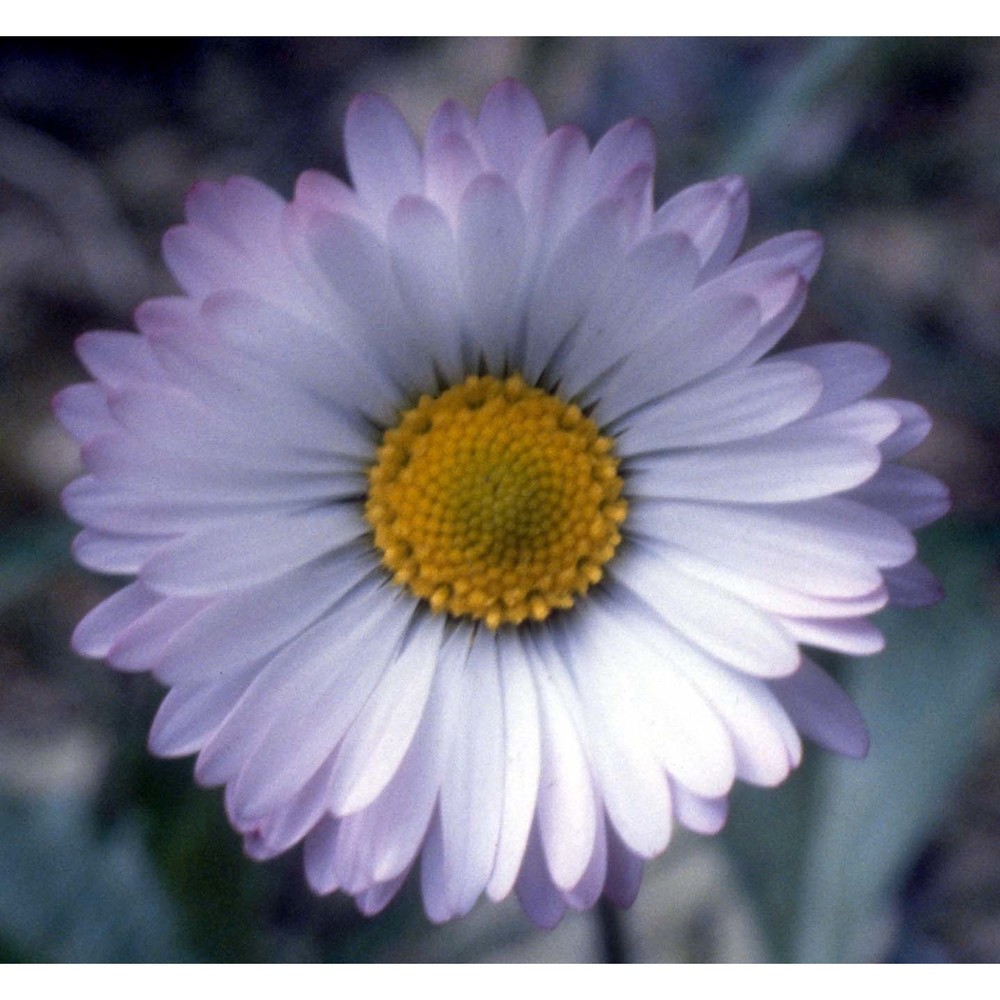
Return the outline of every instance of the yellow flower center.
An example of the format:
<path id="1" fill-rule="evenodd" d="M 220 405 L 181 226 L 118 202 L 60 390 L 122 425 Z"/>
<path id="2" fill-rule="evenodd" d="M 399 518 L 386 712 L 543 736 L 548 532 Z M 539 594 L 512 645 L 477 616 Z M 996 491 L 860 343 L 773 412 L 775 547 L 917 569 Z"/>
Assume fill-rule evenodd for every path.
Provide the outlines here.
<path id="1" fill-rule="evenodd" d="M 365 511 L 383 560 L 394 581 L 427 600 L 434 611 L 475 618 L 494 630 L 503 624 L 545 619 L 555 608 L 565 609 L 601 579 L 603 568 L 622 538 L 618 530 L 628 511 L 612 443 L 579 409 L 513 375 L 505 379 L 473 376 L 433 398 L 425 395 L 386 432 L 369 475 L 369 490 Z"/>

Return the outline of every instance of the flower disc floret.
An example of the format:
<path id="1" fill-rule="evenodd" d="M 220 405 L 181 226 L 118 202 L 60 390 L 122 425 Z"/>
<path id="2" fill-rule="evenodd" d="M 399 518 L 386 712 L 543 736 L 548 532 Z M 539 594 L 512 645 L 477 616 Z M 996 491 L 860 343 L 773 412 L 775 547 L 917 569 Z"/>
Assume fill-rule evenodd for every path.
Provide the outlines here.
<path id="1" fill-rule="evenodd" d="M 481 620 L 492 630 L 503 624 L 545 619 L 555 609 L 567 609 L 598 580 L 621 539 L 619 528 L 628 512 L 612 442 L 576 407 L 513 375 L 505 379 L 474 376 L 434 397 L 425 395 L 387 431 L 369 475 L 370 487 L 366 510 L 384 565 L 393 572 L 393 580 L 428 601 L 435 611 Z"/>

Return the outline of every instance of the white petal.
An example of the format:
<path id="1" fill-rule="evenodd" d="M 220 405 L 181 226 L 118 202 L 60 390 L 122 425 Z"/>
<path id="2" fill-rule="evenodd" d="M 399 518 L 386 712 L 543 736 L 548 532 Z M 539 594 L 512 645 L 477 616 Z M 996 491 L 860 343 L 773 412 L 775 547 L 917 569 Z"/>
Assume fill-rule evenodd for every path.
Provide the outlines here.
<path id="1" fill-rule="evenodd" d="M 482 146 L 477 124 L 465 105 L 455 99 L 448 99 L 436 108 L 428 124 L 424 139 L 425 156 L 434 149 L 437 142 L 448 136 L 454 135 L 459 136 L 478 149 Z"/>
<path id="2" fill-rule="evenodd" d="M 390 215 L 388 237 L 393 267 L 404 306 L 422 331 L 426 343 L 434 345 L 434 358 L 451 384 L 459 383 L 463 376 L 461 349 L 462 300 L 458 290 L 460 286 L 458 252 L 449 224 L 439 210 L 429 202 L 414 198 L 400 200 Z"/>
<path id="3" fill-rule="evenodd" d="M 698 268 L 698 258 L 690 241 L 680 233 L 655 234 L 632 248 L 609 272 L 606 280 L 595 288 L 593 305 L 582 319 L 579 330 L 566 343 L 553 367 L 553 374 L 558 377 L 560 394 L 565 398 L 574 398 L 585 393 L 599 377 L 608 375 L 631 351 L 634 346 L 648 340 L 675 306 L 693 287 Z"/>
<path id="4" fill-rule="evenodd" d="M 585 910 L 594 906 L 602 893 L 607 876 L 607 825 L 603 811 L 598 811 L 593 850 L 590 861 L 580 881 L 570 890 L 563 893 L 564 900 L 575 910 Z"/>
<path id="5" fill-rule="evenodd" d="M 433 360 L 419 340 L 415 338 L 398 295 L 387 247 L 368 226 L 345 215 L 322 215 L 313 221 L 308 240 L 316 265 L 341 301 L 349 307 L 360 322 L 367 350 L 376 353 L 379 365 L 397 386 L 423 390 L 433 384 Z"/>
<path id="6" fill-rule="evenodd" d="M 273 247 L 284 247 L 287 222 L 291 217 L 284 200 L 265 186 L 249 178 L 235 177 L 220 185 L 204 181 L 194 187 L 188 197 L 187 208 L 189 223 L 169 230 L 163 238 L 163 256 L 179 284 L 196 300 L 225 289 L 249 291 L 267 301 L 280 305 L 301 316 L 316 316 L 320 302 L 290 253 L 273 253 Z"/>
<path id="7" fill-rule="evenodd" d="M 918 404 L 901 400 L 884 400 L 900 415 L 901 423 L 898 429 L 881 443 L 881 449 L 884 459 L 895 459 L 909 452 L 923 441 L 931 431 L 932 421 L 926 410 Z"/>
<path id="8" fill-rule="evenodd" d="M 870 655 L 882 651 L 885 645 L 884 637 L 879 629 L 864 618 L 824 619 L 805 619 L 782 617 L 781 622 L 792 637 L 799 643 L 833 650 L 850 655 Z"/>
<path id="9" fill-rule="evenodd" d="M 817 371 L 804 365 L 775 361 L 725 374 L 679 391 L 645 409 L 626 425 L 618 438 L 617 454 L 626 458 L 643 452 L 726 443 L 767 433 L 795 421 L 810 410 L 820 395 L 822 384 Z"/>
<path id="10" fill-rule="evenodd" d="M 362 466 L 355 460 L 344 462 L 333 456 L 315 460 L 303 459 L 295 469 L 277 467 L 272 471 L 259 456 L 243 456 L 248 460 L 242 464 L 235 455 L 212 457 L 207 446 L 205 455 L 195 453 L 196 439 L 185 440 L 180 433 L 172 443 L 185 451 L 160 448 L 155 440 L 145 442 L 131 435 L 120 432 L 91 440 L 82 449 L 83 463 L 106 489 L 123 491 L 135 503 L 144 501 L 154 506 L 171 500 L 179 506 L 200 502 L 219 503 L 247 508 L 252 505 L 281 503 L 291 505 L 361 495 L 366 485 Z M 286 459 L 292 464 L 292 453 Z"/>
<path id="11" fill-rule="evenodd" d="M 571 702 L 567 703 L 565 682 L 560 690 L 556 685 L 557 673 L 564 669 L 546 634 L 541 632 L 533 637 L 540 647 L 533 659 L 532 668 L 539 700 L 541 741 L 541 767 L 537 813 L 538 828 L 551 878 L 558 888 L 568 891 L 579 882 L 591 858 L 595 833 L 596 809 L 591 772 L 574 717 L 579 709 Z"/>
<path id="12" fill-rule="evenodd" d="M 351 214 L 358 218 L 363 218 L 364 211 L 353 188 L 339 178 L 320 170 L 311 169 L 305 171 L 296 179 L 292 207 L 301 207 L 306 217 L 317 212 L 329 213 L 331 212 Z"/>
<path id="13" fill-rule="evenodd" d="M 377 915 L 393 900 L 405 882 L 408 872 L 405 872 L 393 879 L 376 885 L 357 896 L 356 902 L 361 913 L 369 917 Z"/>
<path id="14" fill-rule="evenodd" d="M 413 739 L 426 707 L 439 655 L 443 645 L 444 617 L 423 615 L 415 618 L 412 630 L 356 720 L 347 733 L 333 763 L 328 793 L 330 807 L 336 814 L 347 814 L 366 808 L 382 792 L 397 770 Z"/>
<path id="15" fill-rule="evenodd" d="M 637 166 L 651 168 L 655 159 L 655 142 L 649 122 L 639 118 L 630 118 L 616 124 L 598 141 L 587 164 L 587 182 L 591 197 L 595 200 L 609 195 L 618 181 Z"/>
<path id="16" fill-rule="evenodd" d="M 804 658 L 801 669 L 792 676 L 772 683 L 772 689 L 797 727 L 807 738 L 832 751 L 859 758 L 866 756 L 869 748 L 869 737 L 864 721 L 854 703 L 826 673 L 808 658 Z"/>
<path id="17" fill-rule="evenodd" d="M 889 464 L 882 467 L 874 478 L 852 491 L 851 496 L 860 501 L 888 514 L 910 529 L 922 528 L 943 516 L 951 508 L 951 499 L 947 487 L 934 477 L 922 471 L 893 464 Z"/>
<path id="18" fill-rule="evenodd" d="M 656 556 L 664 562 L 665 570 L 672 567 L 679 572 L 726 590 L 765 611 L 801 617 L 836 618 L 865 615 L 880 610 L 889 601 L 885 586 L 876 584 L 868 591 L 863 583 L 852 585 L 858 596 L 844 597 L 821 596 L 792 586 L 821 590 L 821 585 L 806 575 L 804 584 L 792 580 L 786 586 L 782 581 L 781 564 L 769 560 L 755 565 L 752 560 L 746 568 L 724 564 L 717 559 L 673 546 L 660 548 Z M 859 563 L 872 582 L 876 576 L 870 568 Z"/>
<path id="19" fill-rule="evenodd" d="M 285 806 L 270 814 L 249 830 L 244 829 L 244 848 L 251 857 L 262 860 L 274 857 L 300 841 L 322 819 L 326 806 L 325 791 L 329 778 L 329 763 L 322 765 Z"/>
<path id="20" fill-rule="evenodd" d="M 736 669 L 764 677 L 784 676 L 796 669 L 799 659 L 798 647 L 771 617 L 732 596 L 663 565 L 654 550 L 636 545 L 618 557 L 610 568 L 612 575 L 628 589 L 639 596 L 667 622 L 690 641 Z"/>
<path id="21" fill-rule="evenodd" d="M 297 511 L 268 513 L 242 518 L 232 518 L 190 533 L 160 549 L 142 568 L 141 577 L 148 586 L 160 592 L 192 596 L 254 585 L 279 576 L 308 562 L 324 553 L 343 547 L 369 530 L 355 505 L 334 504 Z"/>
<path id="22" fill-rule="evenodd" d="M 475 144 L 467 136 L 454 132 L 432 133 L 429 129 L 425 144 L 425 189 L 427 198 L 441 209 L 453 225 L 457 220 L 461 200 L 470 183 L 484 171 L 482 161 L 477 153 Z"/>
<path id="23" fill-rule="evenodd" d="M 135 380 L 156 380 L 162 378 L 162 372 L 145 338 L 132 333 L 109 331 L 97 331 L 84 334 L 76 340 L 75 349 L 82 362 L 93 377 L 108 387 L 115 388 Z"/>
<path id="24" fill-rule="evenodd" d="M 248 730 L 265 730 L 231 790 L 234 815 L 248 818 L 261 816 L 290 799 L 303 775 L 311 775 L 330 755 L 354 720 L 394 658 L 414 608 L 409 599 L 391 600 L 383 594 L 375 607 L 369 606 L 377 599 L 374 589 L 362 589 L 359 598 L 332 612 L 325 621 L 302 636 L 273 659 L 241 701 L 218 738 L 235 742 L 247 740 Z"/>
<path id="25" fill-rule="evenodd" d="M 339 827 L 339 821 L 331 817 L 326 817 L 317 824 L 306 838 L 303 855 L 306 876 L 310 886 L 316 894 L 325 894 L 335 891 L 339 886 L 334 873 L 334 853 Z"/>
<path id="26" fill-rule="evenodd" d="M 593 617 L 582 617 L 572 628 L 558 631 L 566 651 L 564 655 L 582 708 L 586 745 L 608 816 L 627 846 L 641 856 L 652 857 L 664 850 L 671 836 L 671 807 L 666 778 L 646 731 L 648 716 L 632 700 L 612 667 L 614 652 L 602 638 L 601 630 L 594 628 Z"/>
<path id="27" fill-rule="evenodd" d="M 745 346 L 759 328 L 760 316 L 756 301 L 749 295 L 735 296 L 691 296 L 669 316 L 659 332 L 645 344 L 635 349 L 595 392 L 594 419 L 603 427 L 646 405 L 665 397 L 672 391 L 709 373 L 719 367 Z"/>
<path id="28" fill-rule="evenodd" d="M 880 456 L 875 446 L 842 435 L 822 434 L 796 424 L 759 438 L 695 451 L 643 457 L 630 462 L 628 481 L 630 494 L 641 497 L 739 503 L 775 503 L 813 499 L 850 489 L 871 478 L 879 468 Z"/>
<path id="29" fill-rule="evenodd" d="M 517 355 L 524 358 L 520 367 L 527 381 L 537 380 L 567 335 L 571 334 L 601 290 L 608 277 L 608 264 L 621 250 L 624 240 L 624 221 L 621 206 L 613 201 L 605 201 L 594 206 L 571 227 L 555 250 L 535 284 L 528 312 L 524 343 L 519 345 Z"/>
<path id="30" fill-rule="evenodd" d="M 916 547 L 912 535 L 888 517 L 845 498 L 824 498 L 800 504 L 736 505 L 699 504 L 685 501 L 633 502 L 627 524 L 631 531 L 698 554 L 752 577 L 785 588 L 828 597 L 854 598 L 869 594 L 881 584 L 875 567 L 898 565 L 911 559 Z"/>
<path id="31" fill-rule="evenodd" d="M 540 738 L 537 700 L 527 653 L 524 648 L 522 637 L 516 632 L 498 632 L 498 650 L 503 706 L 505 761 L 502 817 L 495 866 L 487 888 L 488 895 L 495 901 L 503 899 L 510 893 L 520 869 L 532 823 L 538 792 L 540 769 Z"/>
<path id="32" fill-rule="evenodd" d="M 603 641 L 602 661 L 615 665 L 607 667 L 607 683 L 615 683 L 622 704 L 619 711 L 631 713 L 633 736 L 645 740 L 666 771 L 695 791 L 713 797 L 727 794 L 735 777 L 735 761 L 729 736 L 708 702 L 678 666 L 677 657 L 688 656 L 696 670 L 699 657 L 689 653 L 689 647 L 674 639 L 668 655 L 663 649 L 660 623 L 624 589 L 613 584 L 606 595 L 596 594 L 588 600 L 587 617 L 594 617 L 596 633 Z"/>
<path id="33" fill-rule="evenodd" d="M 812 279 L 818 269 L 823 254 L 823 239 L 819 233 L 804 230 L 786 233 L 761 243 L 740 257 L 737 263 L 742 264 L 763 260 L 769 260 L 798 270 L 807 281 Z"/>
<path id="34" fill-rule="evenodd" d="M 349 439 L 355 444 L 349 453 L 354 454 L 357 447 L 371 449 L 371 436 L 345 425 L 351 420 L 360 424 L 360 415 L 388 423 L 393 417 L 400 401 L 397 391 L 370 351 L 360 349 L 351 337 L 339 336 L 335 327 L 307 323 L 293 315 L 240 292 L 216 295 L 206 303 L 202 313 L 228 343 L 258 359 L 272 375 L 270 390 L 278 376 L 308 390 L 322 400 L 324 409 L 334 408 L 341 430 L 335 437 L 326 423 L 295 421 L 298 444 L 344 450 L 340 435 L 353 431 Z M 283 399 L 271 397 L 272 409 L 262 412 L 292 416 L 277 408 Z M 316 439 L 326 435 L 326 442 Z"/>
<path id="35" fill-rule="evenodd" d="M 705 835 L 713 835 L 719 832 L 725 824 L 728 812 L 728 799 L 724 797 L 718 798 L 708 798 L 694 794 L 677 782 L 671 782 L 671 792 L 678 821 L 690 830 Z"/>
<path id="36" fill-rule="evenodd" d="M 679 637 L 664 621 L 634 617 L 633 626 L 666 663 L 673 665 L 698 689 L 724 723 L 735 753 L 737 776 L 754 784 L 777 785 L 800 760 L 801 746 L 793 726 L 763 680 L 732 671 Z M 678 771 L 676 779 L 694 792 L 711 796 L 721 794 L 698 787 Z"/>
<path id="37" fill-rule="evenodd" d="M 150 751 L 161 757 L 178 757 L 198 752 L 211 741 L 224 723 L 262 666 L 259 662 L 251 662 L 218 678 L 205 671 L 205 677 L 173 687 L 166 695 L 153 721 L 148 740 Z M 203 782 L 210 785 L 219 782 Z"/>
<path id="38" fill-rule="evenodd" d="M 497 174 L 484 174 L 471 184 L 462 199 L 458 230 L 458 248 L 466 315 L 473 335 L 466 361 L 468 367 L 475 368 L 483 357 L 493 370 L 501 369 L 506 360 L 520 305 L 520 289 L 525 237 L 524 213 L 519 200 L 510 185 Z"/>
<path id="39" fill-rule="evenodd" d="M 273 654 L 283 645 L 300 634 L 332 609 L 341 598 L 377 569 L 378 559 L 364 546 L 327 555 L 262 584 L 233 593 L 226 593 L 176 634 L 156 668 L 156 678 L 167 684 L 195 682 L 201 676 L 221 677 L 247 663 Z"/>
<path id="40" fill-rule="evenodd" d="M 553 248 L 558 245 L 566 229 L 585 209 L 584 189 L 586 168 L 589 152 L 586 138 L 580 130 L 572 126 L 565 126 L 556 130 L 535 151 L 522 172 L 519 184 L 529 228 L 527 259 L 532 273 L 544 263 Z"/>
<path id="41" fill-rule="evenodd" d="M 630 907 L 637 897 L 641 883 L 644 867 L 643 861 L 624 846 L 613 829 L 608 829 L 608 841 L 607 878 L 603 895 L 617 906 L 624 908 Z"/>
<path id="42" fill-rule="evenodd" d="M 426 835 L 444 775 L 449 738 L 454 729 L 460 676 L 465 666 L 469 639 L 467 630 L 459 629 L 452 633 L 440 655 L 430 697 L 416 734 L 397 771 L 380 796 L 366 809 L 348 816 L 343 821 L 346 830 L 356 829 L 356 840 L 364 852 L 364 864 L 374 882 L 381 883 L 397 877 L 410 866 Z"/>
<path id="43" fill-rule="evenodd" d="M 449 916 L 467 913 L 485 888 L 494 867 L 502 819 L 505 759 L 503 705 L 498 673 L 495 637 L 480 629 L 474 637 L 467 664 L 460 684 L 461 688 L 449 753 L 440 795 L 440 819 L 444 850 L 443 873 Z"/>
<path id="44" fill-rule="evenodd" d="M 814 415 L 830 412 L 857 401 L 879 386 L 887 376 L 890 366 L 888 357 L 880 350 L 869 345 L 850 342 L 843 342 L 809 346 L 782 353 L 780 359 L 800 361 L 813 367 L 820 373 L 823 381 L 823 393 L 814 411 Z"/>
<path id="45" fill-rule="evenodd" d="M 164 650 L 177 631 L 189 622 L 205 608 L 210 601 L 203 598 L 170 597 L 163 600 L 118 635 L 106 655 L 109 663 L 123 671 L 143 671 L 152 669 L 163 654 Z"/>
<path id="46" fill-rule="evenodd" d="M 424 909 L 429 920 L 437 924 L 443 923 L 455 915 L 447 895 L 448 884 L 445 871 L 445 848 L 440 813 L 436 810 L 426 838 L 421 859 L 420 880 Z"/>

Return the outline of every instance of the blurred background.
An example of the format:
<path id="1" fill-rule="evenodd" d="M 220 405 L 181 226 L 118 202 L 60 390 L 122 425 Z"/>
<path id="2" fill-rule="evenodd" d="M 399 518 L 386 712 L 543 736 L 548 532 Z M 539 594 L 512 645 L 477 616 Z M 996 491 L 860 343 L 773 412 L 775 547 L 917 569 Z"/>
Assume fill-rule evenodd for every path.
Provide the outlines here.
<path id="1" fill-rule="evenodd" d="M 991 962 L 1000 959 L 1000 516 L 1000 44 L 995 40 L 476 39 L 0 40 L 0 959 L 11 961 L 803 961 Z M 50 416 L 52 393 L 84 376 L 71 350 L 75 336 L 90 328 L 129 328 L 131 311 L 144 297 L 173 291 L 158 251 L 163 230 L 181 219 L 185 192 L 196 179 L 251 173 L 289 197 L 297 173 L 314 166 L 344 175 L 340 130 L 347 102 L 360 89 L 392 96 L 419 134 L 439 101 L 457 96 L 475 108 L 492 82 L 510 74 L 534 88 L 552 127 L 571 120 L 595 138 L 619 119 L 638 113 L 652 121 L 660 145 L 657 200 L 692 182 L 735 171 L 749 177 L 752 199 L 749 244 L 794 227 L 821 230 L 828 248 L 808 306 L 789 343 L 858 338 L 884 347 L 895 363 L 885 392 L 921 401 L 935 416 L 935 430 L 912 459 L 952 486 L 955 513 L 921 536 L 925 557 L 949 594 L 935 610 L 882 614 L 888 651 L 862 663 L 827 660 L 858 700 L 872 729 L 873 753 L 865 763 L 841 761 L 810 747 L 803 767 L 780 791 L 736 790 L 727 831 L 713 840 L 683 836 L 653 865 L 631 912 L 569 915 L 553 933 L 534 930 L 514 904 L 482 904 L 465 920 L 439 928 L 427 924 L 412 886 L 379 919 L 365 920 L 343 896 L 315 899 L 306 887 L 297 850 L 264 866 L 247 860 L 224 818 L 220 794 L 193 785 L 190 760 L 157 761 L 145 751 L 145 736 L 161 692 L 151 679 L 121 675 L 72 655 L 68 636 L 83 614 L 122 583 L 74 568 L 67 551 L 74 530 L 59 509 L 59 490 L 79 471 L 76 449 Z"/>

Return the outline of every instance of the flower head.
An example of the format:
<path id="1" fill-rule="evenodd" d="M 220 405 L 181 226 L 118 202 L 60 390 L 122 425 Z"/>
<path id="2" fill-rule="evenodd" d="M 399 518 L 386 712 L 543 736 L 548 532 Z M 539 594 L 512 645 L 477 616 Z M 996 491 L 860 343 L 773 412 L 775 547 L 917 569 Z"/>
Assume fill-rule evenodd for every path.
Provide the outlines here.
<path id="1" fill-rule="evenodd" d="M 197 754 L 196 779 L 225 787 L 226 810 L 253 857 L 270 858 L 304 839 L 306 874 L 316 892 L 347 891 L 367 914 L 385 907 L 418 861 L 426 912 L 436 921 L 466 913 L 483 893 L 500 900 L 515 889 L 527 913 L 542 926 L 605 895 L 626 906 L 637 894 L 644 861 L 665 850 L 675 823 L 709 834 L 722 826 L 733 781 L 777 785 L 801 759 L 800 734 L 842 754 L 864 755 L 868 736 L 854 705 L 801 647 L 872 654 L 883 641 L 866 616 L 892 601 L 914 605 L 934 600 L 938 586 L 916 561 L 912 530 L 943 514 L 948 501 L 938 481 L 894 462 L 928 432 L 927 414 L 913 403 L 866 399 L 889 367 L 877 350 L 843 342 L 768 355 L 799 314 L 822 248 L 815 233 L 789 233 L 736 257 L 748 213 L 745 185 L 735 176 L 693 186 L 653 210 L 653 138 L 643 121 L 621 122 L 592 148 L 575 127 L 550 132 L 525 88 L 506 80 L 488 94 L 477 120 L 455 102 L 440 106 L 420 147 L 397 111 L 382 97 L 360 96 L 347 112 L 346 151 L 353 187 L 317 171 L 301 176 L 291 203 L 249 178 L 196 186 L 187 200 L 187 223 L 166 235 L 163 252 L 183 294 L 145 302 L 135 314 L 139 333 L 93 332 L 78 340 L 79 354 L 95 381 L 63 391 L 56 412 L 82 444 L 86 473 L 65 491 L 66 510 L 85 526 L 74 547 L 84 566 L 137 578 L 87 615 L 74 635 L 76 649 L 127 671 L 149 671 L 168 688 L 149 741 L 161 756 Z"/>

